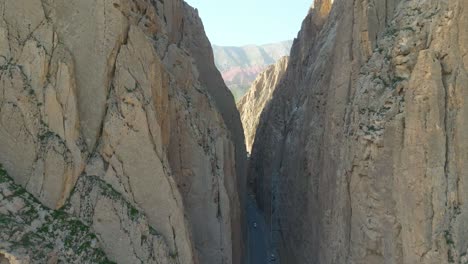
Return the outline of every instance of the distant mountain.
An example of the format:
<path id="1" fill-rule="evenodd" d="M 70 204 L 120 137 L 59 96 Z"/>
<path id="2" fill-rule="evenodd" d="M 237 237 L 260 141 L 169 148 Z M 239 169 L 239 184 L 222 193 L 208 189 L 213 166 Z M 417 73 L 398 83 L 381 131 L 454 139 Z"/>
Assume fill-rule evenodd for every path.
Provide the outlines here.
<path id="1" fill-rule="evenodd" d="M 256 77 L 270 65 L 276 63 L 281 57 L 289 55 L 290 50 L 292 45 L 292 41 L 284 41 L 282 42 L 269 44 L 258 46 L 254 45 L 250 45 L 239 47 L 217 46 L 213 46 L 215 60 L 215 64 L 222 74 L 224 80 L 237 100 L 244 95 Z"/>

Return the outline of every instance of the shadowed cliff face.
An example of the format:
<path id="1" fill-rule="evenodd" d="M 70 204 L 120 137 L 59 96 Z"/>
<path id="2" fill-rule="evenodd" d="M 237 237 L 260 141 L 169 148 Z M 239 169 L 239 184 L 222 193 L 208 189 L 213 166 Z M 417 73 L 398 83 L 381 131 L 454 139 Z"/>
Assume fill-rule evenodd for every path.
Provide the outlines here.
<path id="1" fill-rule="evenodd" d="M 275 212 L 267 216 L 282 232 L 275 233 L 283 263 L 463 263 L 467 262 L 468 238 L 468 209 L 466 156 L 468 144 L 466 118 L 467 80 L 468 0 L 444 1 L 335 1 L 332 8 L 331 1 L 316 1 L 306 19 L 292 49 L 289 65 L 284 77 L 276 88 L 271 101 L 262 113 L 252 152 L 249 177 L 254 181 L 258 202 L 265 212 Z"/>
<path id="2" fill-rule="evenodd" d="M 214 63 L 213 51 L 197 12 L 186 4 L 183 30 L 182 45 L 193 57 L 195 66 L 198 72 L 198 80 L 209 96 L 213 104 L 212 108 L 216 109 L 221 118 L 226 139 L 221 147 L 218 142 L 211 142 L 216 145 L 215 158 L 211 158 L 210 162 L 220 173 L 207 178 L 205 182 L 199 179 L 193 179 L 201 184 L 206 184 L 214 178 L 224 178 L 219 187 L 225 191 L 218 194 L 220 199 L 228 199 L 221 202 L 230 206 L 223 212 L 217 211 L 216 216 L 230 232 L 221 231 L 221 233 L 216 232 L 212 235 L 219 236 L 226 244 L 221 247 L 215 242 L 219 238 L 206 236 L 206 230 L 197 227 L 199 233 L 205 243 L 213 245 L 206 247 L 210 250 L 218 247 L 218 255 L 223 255 L 223 251 L 230 251 L 232 242 L 232 261 L 228 258 L 218 259 L 206 259 L 201 263 L 222 262 L 242 263 L 244 248 L 243 239 L 245 235 L 245 222 L 244 211 L 246 204 L 246 155 L 245 142 L 242 125 L 235 103 L 234 98 L 226 86 Z M 201 205 L 209 203 L 212 198 L 219 210 L 223 209 L 216 197 L 209 196 L 203 201 L 194 201 L 194 197 L 187 197 L 186 200 L 196 204 L 193 209 L 198 218 L 198 224 L 210 230 L 215 230 L 216 223 L 213 227 L 207 223 L 205 214 L 197 209 Z M 214 123 L 212 130 L 207 131 L 209 137 L 217 137 L 218 124 Z M 190 160 L 195 158 L 188 147 L 185 153 Z M 194 168 L 198 167 L 198 162 L 192 162 Z M 206 192 L 206 186 L 200 185 L 201 189 Z M 231 220 L 229 221 L 224 220 L 223 216 Z M 195 116 L 198 109 L 194 109 Z M 203 112 L 197 115 L 203 116 Z M 214 160 L 218 163 L 213 164 Z"/>
<path id="3" fill-rule="evenodd" d="M 125 263 L 241 263 L 243 255 L 242 209 L 244 204 L 245 166 L 245 150 L 242 127 L 234 101 L 214 65 L 212 51 L 197 12 L 182 1 L 124 0 L 73 1 L 55 0 L 8 0 L 0 2 L 0 162 L 14 181 L 35 197 L 38 203 L 61 212 L 69 217 L 73 216 L 96 236 L 96 247 L 102 249 L 110 260 Z M 22 236 L 17 234 L 6 239 L 9 243 L 5 252 L 12 256 L 31 257 L 32 263 L 46 263 L 51 258 L 48 252 L 59 252 L 58 259 L 63 260 L 63 248 L 58 244 L 43 249 L 44 255 L 35 256 Z M 21 229 L 42 228 L 33 222 L 22 224 Z M 0 225 L 0 229 L 5 230 L 10 226 Z"/>

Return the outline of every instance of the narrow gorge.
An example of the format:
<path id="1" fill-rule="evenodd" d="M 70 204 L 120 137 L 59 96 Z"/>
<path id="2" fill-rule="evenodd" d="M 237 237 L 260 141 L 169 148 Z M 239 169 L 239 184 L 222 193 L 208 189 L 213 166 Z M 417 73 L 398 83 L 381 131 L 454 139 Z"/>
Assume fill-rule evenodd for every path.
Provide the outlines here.
<path id="1" fill-rule="evenodd" d="M 198 10 L 181 0 L 0 0 L 0 264 L 112 263 L 211 264 L 468 264 L 468 117 L 468 16 L 468 0 L 315 0 L 306 16 L 288 57 L 283 57 L 260 74 L 237 104 L 216 67 L 214 55 Z"/>

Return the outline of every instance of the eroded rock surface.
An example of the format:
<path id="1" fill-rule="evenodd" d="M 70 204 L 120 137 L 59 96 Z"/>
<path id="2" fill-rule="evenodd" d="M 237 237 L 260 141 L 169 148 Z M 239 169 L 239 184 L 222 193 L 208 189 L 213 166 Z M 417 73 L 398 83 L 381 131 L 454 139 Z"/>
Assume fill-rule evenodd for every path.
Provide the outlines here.
<path id="1" fill-rule="evenodd" d="M 94 232 L 108 258 L 119 263 L 240 263 L 243 255 L 241 209 L 245 200 L 240 193 L 244 190 L 245 150 L 242 127 L 234 101 L 214 65 L 212 51 L 197 12 L 183 1 L 121 0 L 76 1 L 54 0 L 7 0 L 0 3 L 0 161 L 13 179 L 47 207 L 54 209 L 60 208 L 69 216 L 75 216 Z"/>
<path id="2" fill-rule="evenodd" d="M 52 210 L 45 207 L 22 187 L 15 184 L 0 166 L 0 231 L 0 263 L 5 264 L 54 263 L 110 263 L 103 251 L 95 233 L 79 219 L 71 216 L 60 210 Z"/>
<path id="3" fill-rule="evenodd" d="M 258 201 L 265 212 L 276 212 L 268 217 L 280 232 L 274 234 L 278 240 L 281 260 L 288 263 L 466 263 L 468 247 L 468 174 L 467 165 L 468 127 L 466 123 L 467 95 L 468 0 L 442 1 L 391 1 L 387 0 L 363 1 L 342 1 L 318 0 L 303 23 L 302 29 L 293 45 L 289 66 L 271 101 L 262 116 L 251 156 L 250 175 L 255 184 Z"/>

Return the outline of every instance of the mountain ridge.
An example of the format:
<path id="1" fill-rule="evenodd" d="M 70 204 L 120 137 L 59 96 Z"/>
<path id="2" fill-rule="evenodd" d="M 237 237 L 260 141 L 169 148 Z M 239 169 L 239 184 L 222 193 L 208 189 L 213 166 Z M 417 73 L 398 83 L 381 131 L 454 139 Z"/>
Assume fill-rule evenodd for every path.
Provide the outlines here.
<path id="1" fill-rule="evenodd" d="M 221 46 L 213 45 L 213 50 L 215 58 L 215 64 L 221 73 L 226 84 L 237 100 L 245 94 L 255 78 L 269 66 L 276 63 L 281 57 L 289 55 L 292 44 L 292 40 L 287 40 L 276 43 L 272 43 L 260 45 L 228 46 Z"/>

